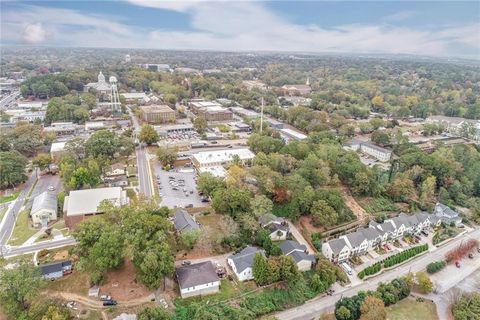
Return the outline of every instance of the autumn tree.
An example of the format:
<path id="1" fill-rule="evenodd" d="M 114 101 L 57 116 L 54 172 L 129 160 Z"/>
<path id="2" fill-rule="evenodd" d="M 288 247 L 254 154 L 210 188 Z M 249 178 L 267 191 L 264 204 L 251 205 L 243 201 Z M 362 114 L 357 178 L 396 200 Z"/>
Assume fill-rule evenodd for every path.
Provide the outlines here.
<path id="1" fill-rule="evenodd" d="M 385 320 L 387 317 L 387 312 L 385 308 L 384 302 L 380 299 L 374 296 L 367 296 L 361 306 L 361 315 L 360 320 Z"/>
<path id="2" fill-rule="evenodd" d="M 208 127 L 208 124 L 206 118 L 196 117 L 193 122 L 194 129 L 200 134 L 206 133 L 205 132 Z"/>
<path id="3" fill-rule="evenodd" d="M 417 272 L 416 274 L 416 278 L 418 286 L 421 292 L 425 294 L 431 293 L 433 290 L 433 283 L 427 274 L 428 273 L 422 272 Z"/>
<path id="4" fill-rule="evenodd" d="M 178 149 L 176 147 L 172 148 L 166 147 L 159 147 L 157 151 L 157 156 L 158 160 L 162 163 L 162 165 L 166 167 L 172 167 L 177 158 Z"/>
<path id="5" fill-rule="evenodd" d="M 159 136 L 157 132 L 153 127 L 153 126 L 147 124 L 143 124 L 145 125 L 142 125 L 141 130 L 139 135 L 139 139 L 140 141 L 145 143 L 148 145 L 155 143 L 159 140 Z"/>

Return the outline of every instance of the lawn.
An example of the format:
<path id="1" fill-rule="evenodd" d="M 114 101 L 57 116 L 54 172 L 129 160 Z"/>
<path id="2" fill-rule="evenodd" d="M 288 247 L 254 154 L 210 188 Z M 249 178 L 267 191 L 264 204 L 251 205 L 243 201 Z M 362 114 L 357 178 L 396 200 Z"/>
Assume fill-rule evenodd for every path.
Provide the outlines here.
<path id="1" fill-rule="evenodd" d="M 29 213 L 28 211 L 24 210 L 19 215 L 16 222 L 13 232 L 12 236 L 9 242 L 10 245 L 21 245 L 33 235 L 39 231 L 30 226 Z"/>
<path id="2" fill-rule="evenodd" d="M 415 315 L 415 319 L 430 320 L 439 320 L 437 313 L 435 304 L 429 301 L 419 302 L 412 298 L 407 298 L 399 302 L 394 305 L 387 307 L 387 320 L 408 320 L 412 319 L 412 315 Z"/>
<path id="3" fill-rule="evenodd" d="M 59 292 L 65 292 L 74 293 L 86 296 L 88 292 L 90 282 L 90 278 L 88 273 L 75 270 L 72 274 L 66 276 L 56 280 L 52 281 L 46 281 L 44 288 L 48 290 Z"/>
<path id="4" fill-rule="evenodd" d="M 19 193 L 14 193 L 16 194 L 13 194 L 5 196 L 1 196 L 0 199 L 0 203 L 3 203 L 15 200 L 17 198 L 18 194 Z"/>
<path id="5" fill-rule="evenodd" d="M 0 221 L 2 221 L 5 214 L 8 209 L 8 207 L 4 207 L 6 208 L 0 209 Z"/>

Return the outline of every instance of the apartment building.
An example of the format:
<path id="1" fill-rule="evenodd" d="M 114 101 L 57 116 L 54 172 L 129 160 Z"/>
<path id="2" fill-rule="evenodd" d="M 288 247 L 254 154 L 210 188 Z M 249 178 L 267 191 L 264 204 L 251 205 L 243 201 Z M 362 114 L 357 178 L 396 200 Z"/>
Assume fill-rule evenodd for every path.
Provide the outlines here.
<path id="1" fill-rule="evenodd" d="M 150 105 L 141 107 L 142 118 L 145 122 L 157 124 L 158 123 L 170 123 L 175 122 L 175 111 L 170 108 L 169 106 L 165 105 Z"/>

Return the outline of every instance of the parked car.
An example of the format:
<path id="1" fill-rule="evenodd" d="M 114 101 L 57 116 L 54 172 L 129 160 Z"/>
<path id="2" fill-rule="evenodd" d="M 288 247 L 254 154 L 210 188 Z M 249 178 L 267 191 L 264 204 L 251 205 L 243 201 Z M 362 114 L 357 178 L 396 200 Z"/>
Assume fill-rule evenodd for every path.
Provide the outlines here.
<path id="1" fill-rule="evenodd" d="M 479 252 L 480 254 L 480 246 L 478 249 L 477 247 L 477 252 Z"/>
<path id="2" fill-rule="evenodd" d="M 185 207 L 188 208 L 193 208 L 193 204 L 189 204 Z"/>
<path id="3" fill-rule="evenodd" d="M 191 261 L 185 260 L 183 261 L 182 262 L 182 266 L 184 266 L 191 265 Z"/>
<path id="4" fill-rule="evenodd" d="M 427 236 L 430 234 L 424 230 L 421 231 L 421 232 L 423 235 Z"/>
<path id="5" fill-rule="evenodd" d="M 56 188 L 52 185 L 51 184 L 48 188 L 49 191 L 54 191 L 55 189 Z"/>
<path id="6" fill-rule="evenodd" d="M 111 296 L 109 295 L 101 295 L 100 298 L 102 301 L 112 300 Z"/>
<path id="7" fill-rule="evenodd" d="M 103 302 L 103 306 L 113 306 L 117 305 L 117 301 L 115 300 L 106 300 Z"/>
<path id="8" fill-rule="evenodd" d="M 456 260 L 455 265 L 458 269 L 459 268 L 461 267 L 460 263 L 461 262 L 457 261 Z"/>
<path id="9" fill-rule="evenodd" d="M 472 259 L 474 258 L 473 253 L 469 253 L 468 256 L 471 260 Z"/>

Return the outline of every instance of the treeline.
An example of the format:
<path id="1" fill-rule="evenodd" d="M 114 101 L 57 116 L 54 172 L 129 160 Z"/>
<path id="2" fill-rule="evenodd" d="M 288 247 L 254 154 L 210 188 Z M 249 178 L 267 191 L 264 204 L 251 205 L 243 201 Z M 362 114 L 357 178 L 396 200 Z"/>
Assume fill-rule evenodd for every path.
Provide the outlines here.
<path id="1" fill-rule="evenodd" d="M 35 76 L 25 81 L 20 88 L 21 93 L 24 98 L 31 96 L 42 99 L 45 99 L 53 97 L 60 97 L 68 94 L 72 90 L 82 92 L 85 82 L 90 76 L 82 72 L 63 72 L 56 74 L 50 74 Z"/>

